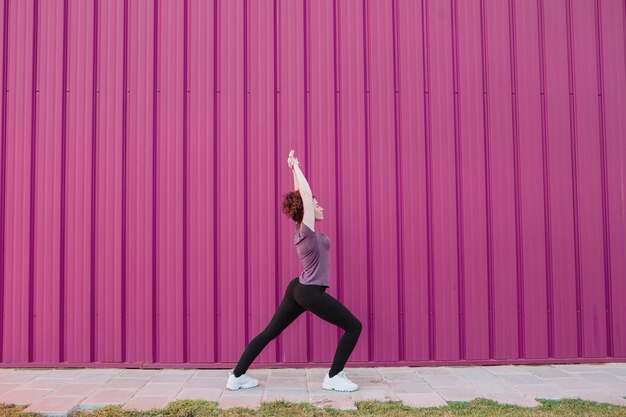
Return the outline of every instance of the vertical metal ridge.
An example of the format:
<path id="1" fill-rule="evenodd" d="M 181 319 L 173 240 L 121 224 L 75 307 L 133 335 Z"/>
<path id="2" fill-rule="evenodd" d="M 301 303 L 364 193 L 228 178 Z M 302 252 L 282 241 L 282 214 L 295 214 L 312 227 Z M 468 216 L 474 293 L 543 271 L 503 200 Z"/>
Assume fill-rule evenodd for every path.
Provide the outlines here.
<path id="1" fill-rule="evenodd" d="M 335 196 L 335 211 L 337 220 L 336 225 L 337 265 L 337 299 L 344 304 L 343 289 L 343 279 L 344 267 L 341 254 L 343 253 L 342 228 L 337 225 L 343 225 L 339 201 L 342 195 L 341 180 L 339 176 L 340 152 L 341 151 L 339 130 L 340 120 L 340 95 L 338 71 L 338 66 L 340 65 L 338 53 L 339 48 L 338 17 L 338 9 L 339 5 L 337 0 L 333 0 L 333 63 L 334 103 L 335 166 L 336 179 Z M 336 331 L 338 340 L 340 338 L 343 331 L 338 325 Z"/>
<path id="2" fill-rule="evenodd" d="M 158 213 L 157 194 L 158 185 L 157 184 L 157 146 L 158 142 L 157 133 L 158 99 L 158 83 L 157 81 L 158 69 L 158 4 L 159 0 L 154 0 L 153 7 L 153 133 L 153 193 L 152 197 L 153 201 L 152 234 L 152 335 L 152 363 L 158 363 L 159 359 L 159 355 L 157 311 L 157 293 L 158 289 L 157 284 L 157 266 L 156 262 L 157 256 L 157 217 Z"/>
<path id="3" fill-rule="evenodd" d="M 584 329 L 582 321 L 581 267 L 580 250 L 580 238 L 578 204 L 578 188 L 576 136 L 576 128 L 577 126 L 576 119 L 575 86 L 574 57 L 574 49 L 573 45 L 571 0 L 566 0 L 566 18 L 567 32 L 568 54 L 568 72 L 570 115 L 571 156 L 572 160 L 572 179 L 574 227 L 575 274 L 576 288 L 577 320 L 577 337 L 578 357 L 583 357 L 584 353 L 583 344 L 583 335 Z"/>
<path id="4" fill-rule="evenodd" d="M 95 305 L 96 301 L 96 270 L 95 266 L 96 258 L 96 197 L 97 175 L 96 163 L 97 159 L 97 148 L 96 144 L 97 132 L 98 86 L 97 82 L 98 72 L 98 20 L 99 0 L 94 0 L 93 19 L 93 28 L 92 77 L 92 151 L 91 206 L 91 233 L 90 254 L 91 258 L 90 273 L 90 362 L 94 362 L 96 358 L 95 349 L 96 345 L 95 341 L 96 335 Z"/>
<path id="5" fill-rule="evenodd" d="M 545 63 L 544 4 L 543 0 L 538 0 L 538 16 L 539 20 L 538 24 L 539 30 L 540 89 L 541 103 L 542 131 L 543 167 L 544 197 L 545 246 L 546 256 L 546 280 L 547 302 L 548 354 L 549 357 L 554 357 L 554 297 L 552 245 L 551 204 L 551 194 L 549 170 L 549 153 L 547 125 L 548 121 L 546 113 L 547 109 Z"/>
<path id="6" fill-rule="evenodd" d="M 29 339 L 28 354 L 28 362 L 33 362 L 33 353 L 35 341 L 33 307 L 34 309 L 34 295 L 36 288 L 34 284 L 34 267 L 35 247 L 34 243 L 35 235 L 35 203 L 36 192 L 35 188 L 36 184 L 36 128 L 38 85 L 37 81 L 38 47 L 38 22 L 39 0 L 34 0 L 33 15 L 33 30 L 32 73 L 31 110 L 31 167 L 30 190 L 30 228 L 29 232 L 30 238 L 29 247 L 29 303 L 28 308 L 29 312 L 28 325 Z"/>
<path id="7" fill-rule="evenodd" d="M 606 127 L 603 64 L 602 31 L 602 25 L 600 3 L 595 0 L 595 10 L 598 70 L 598 85 L 599 91 L 598 96 L 600 115 L 600 134 L 601 156 L 602 196 L 603 234 L 605 293 L 605 308 L 606 316 L 607 356 L 611 357 L 614 356 L 613 333 L 612 286 L 612 276 L 610 266 L 610 253 L 611 249 L 610 240 L 610 213 L 608 207 L 608 181 L 607 166 Z"/>
<path id="8" fill-rule="evenodd" d="M 128 117 L 128 23 L 129 4 L 128 0 L 124 0 L 123 45 L 123 101 L 122 105 L 123 109 L 122 126 L 122 172 L 121 223 L 121 292 L 121 305 L 122 309 L 121 318 L 121 361 L 126 363 L 127 349 L 127 288 L 126 247 L 127 217 L 126 208 L 127 186 L 127 139 Z"/>
<path id="9" fill-rule="evenodd" d="M 399 95 L 399 69 L 398 24 L 397 20 L 398 8 L 397 0 L 392 0 L 392 24 L 393 46 L 394 101 L 394 132 L 396 167 L 395 173 L 396 177 L 396 222 L 397 232 L 396 236 L 397 242 L 397 262 L 399 267 L 397 296 L 398 310 L 398 325 L 399 329 L 398 338 L 399 360 L 405 360 L 406 337 L 405 314 L 405 279 L 404 256 L 404 238 L 402 224 L 403 217 L 402 196 L 401 154 L 401 135 L 399 131 L 400 124 Z"/>
<path id="10" fill-rule="evenodd" d="M 455 163 L 456 195 L 457 201 L 456 205 L 457 225 L 457 267 L 458 291 L 457 298 L 459 313 L 458 317 L 459 335 L 459 355 L 461 359 L 466 359 L 466 325 L 465 302 L 465 275 L 464 251 L 463 204 L 462 169 L 462 151 L 460 135 L 460 126 L 459 83 L 458 30 L 458 22 L 457 18 L 458 6 L 457 0 L 451 0 L 452 51 L 453 65 L 452 71 L 453 75 L 453 85 L 454 115 Z"/>
<path id="11" fill-rule="evenodd" d="M 481 41 L 483 96 L 483 126 L 485 161 L 486 212 L 487 238 L 488 291 L 489 347 L 489 358 L 495 358 L 495 306 L 494 283 L 493 260 L 493 239 L 491 179 L 492 179 L 491 166 L 490 140 L 489 127 L 489 98 L 487 92 L 488 84 L 489 80 L 488 76 L 487 49 L 487 33 L 486 14 L 484 0 L 480 0 L 481 18 Z"/>
<path id="12" fill-rule="evenodd" d="M 247 167 L 249 159 L 248 150 L 248 97 L 249 93 L 248 76 L 248 17 L 249 19 L 248 10 L 249 5 L 248 0 L 243 0 L 243 29 L 244 33 L 243 38 L 243 57 L 244 65 L 243 74 L 244 94 L 243 101 L 243 154 L 244 162 L 243 167 L 244 173 L 243 177 L 244 181 L 244 297 L 245 301 L 244 306 L 244 338 L 246 346 L 249 341 L 249 335 L 250 295 L 249 287 L 250 273 L 250 264 L 249 235 L 248 230 L 250 226 L 249 215 L 249 188 L 248 177 L 249 173 Z"/>
<path id="13" fill-rule="evenodd" d="M 517 50 L 515 16 L 515 0 L 508 0 L 509 13 L 510 53 L 511 74 L 513 135 L 514 173 L 515 211 L 516 241 L 516 263 L 517 285 L 517 307 L 518 313 L 517 317 L 518 327 L 518 355 L 521 359 L 525 357 L 525 313 L 523 247 L 523 233 L 521 211 L 521 186 L 519 136 L 519 106 L 517 94 Z"/>
<path id="14" fill-rule="evenodd" d="M 213 174 L 214 196 L 213 200 L 214 240 L 214 274 L 213 278 L 214 282 L 213 294 L 214 298 L 214 333 L 213 337 L 214 343 L 214 362 L 219 362 L 219 343 L 218 343 L 220 332 L 219 323 L 220 325 L 219 296 L 218 261 L 219 247 L 218 243 L 219 235 L 218 227 L 219 227 L 217 211 L 218 211 L 217 197 L 218 181 L 218 171 L 217 164 L 219 160 L 217 153 L 219 149 L 218 142 L 218 99 L 219 95 L 218 76 L 218 49 L 219 45 L 218 38 L 218 26 L 219 22 L 218 9 L 218 0 L 214 0 L 214 57 L 213 61 L 214 67 L 214 105 L 213 110 L 214 114 L 213 137 L 214 135 L 213 152 Z"/>
<path id="15" fill-rule="evenodd" d="M 69 92 L 67 88 L 68 46 L 68 11 L 69 5 L 68 0 L 64 0 L 63 23 L 63 50 L 62 89 L 63 93 L 62 100 L 61 139 L 62 143 L 61 158 L 61 181 L 60 202 L 61 206 L 60 211 L 60 259 L 59 310 L 59 362 L 65 362 L 65 258 L 66 244 L 65 246 L 66 198 L 66 177 L 67 121 L 67 95 Z"/>
<path id="16" fill-rule="evenodd" d="M 303 0 L 303 37 L 304 49 L 303 53 L 304 61 L 304 129 L 305 162 L 308 167 L 307 172 L 310 181 L 312 178 L 312 167 L 310 153 L 311 153 L 310 149 L 309 126 L 308 114 L 309 110 L 308 101 L 308 47 L 307 43 L 308 39 L 307 34 L 307 0 Z M 306 314 L 307 350 L 307 362 L 311 362 L 312 352 L 312 337 L 311 314 Z"/>
<path id="17" fill-rule="evenodd" d="M 429 322 L 429 361 L 435 357 L 436 349 L 435 337 L 436 331 L 434 313 L 435 306 L 434 285 L 433 241 L 432 210 L 433 199 L 432 194 L 432 164 L 430 101 L 429 91 L 430 87 L 429 58 L 429 33 L 428 4 L 426 0 L 422 0 L 423 61 L 424 105 L 425 147 L 426 173 L 426 200 L 427 230 L 428 286 Z"/>
<path id="18" fill-rule="evenodd" d="M 188 233 L 189 226 L 188 207 L 188 168 L 189 164 L 188 157 L 188 131 L 189 127 L 188 112 L 188 98 L 189 94 L 188 73 L 188 0 L 184 0 L 183 11 L 184 12 L 183 19 L 183 239 L 183 340 L 183 362 L 188 363 L 190 355 L 189 349 L 191 344 L 189 330 L 190 311 L 189 310 L 189 284 Z"/>
<path id="19" fill-rule="evenodd" d="M 4 312 L 4 300 L 5 276 L 4 272 L 5 260 L 5 223 L 6 201 L 6 133 L 8 78 L 7 74 L 8 64 L 8 50 L 9 0 L 4 0 L 3 33 L 3 51 L 2 64 L 3 68 L 2 89 L 2 128 L 1 135 L 2 147 L 1 151 L 2 165 L 0 199 L 0 296 L 0 312 Z M 4 341 L 4 320 L 0 320 L 0 362 L 4 361 L 3 353 Z"/>
<path id="20" fill-rule="evenodd" d="M 365 165 L 366 175 L 366 233 L 368 266 L 367 271 L 367 292 L 368 314 L 368 361 L 372 361 L 373 353 L 373 306 L 374 308 L 372 289 L 373 285 L 372 272 L 373 263 L 372 259 L 371 226 L 371 215 L 370 211 L 371 203 L 370 154 L 369 121 L 369 114 L 370 110 L 369 101 L 369 35 L 369 15 L 368 0 L 363 0 L 363 25 L 364 69 L 364 104 L 365 108 L 364 112 L 365 126 L 365 153 L 366 161 Z"/>
<path id="21" fill-rule="evenodd" d="M 280 301 L 280 292 L 282 277 L 278 256 L 280 252 L 279 248 L 280 232 L 279 212 L 281 207 L 278 174 L 278 119 L 277 114 L 278 102 L 277 98 L 278 84 L 278 80 L 277 75 L 278 71 L 277 64 L 277 0 L 273 0 L 273 50 L 274 54 L 273 58 L 274 68 L 274 140 L 274 181 L 275 203 L 277 206 L 275 212 L 275 238 L 274 242 L 275 250 L 275 271 L 274 296 L 275 310 L 278 309 Z M 276 337 L 276 362 L 280 362 L 282 355 L 282 337 Z"/>

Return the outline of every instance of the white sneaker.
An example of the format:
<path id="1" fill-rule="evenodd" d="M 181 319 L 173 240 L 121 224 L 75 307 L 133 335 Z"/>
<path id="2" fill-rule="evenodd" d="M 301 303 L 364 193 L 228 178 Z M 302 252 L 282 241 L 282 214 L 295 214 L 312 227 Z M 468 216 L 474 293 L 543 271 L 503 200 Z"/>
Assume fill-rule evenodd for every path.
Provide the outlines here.
<path id="1" fill-rule="evenodd" d="M 251 377 L 246 374 L 242 374 L 237 379 L 231 370 L 229 372 L 228 382 L 227 380 L 226 387 L 230 390 L 237 390 L 241 388 L 251 388 L 256 387 L 259 383 L 257 379 Z"/>
<path id="2" fill-rule="evenodd" d="M 333 377 L 329 377 L 329 373 L 326 373 L 323 385 L 323 388 L 328 390 L 345 391 L 354 391 L 358 389 L 358 385 L 349 380 L 346 375 L 346 371 L 341 371 Z"/>

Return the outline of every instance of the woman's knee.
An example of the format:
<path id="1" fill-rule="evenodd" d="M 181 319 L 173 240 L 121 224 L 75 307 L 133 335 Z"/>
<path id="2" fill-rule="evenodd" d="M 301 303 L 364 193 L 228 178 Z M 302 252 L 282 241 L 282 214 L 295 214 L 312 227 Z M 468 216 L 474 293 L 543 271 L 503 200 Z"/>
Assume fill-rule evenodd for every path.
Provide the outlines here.
<path id="1" fill-rule="evenodd" d="M 351 319 L 350 325 L 345 330 L 349 332 L 357 334 L 357 335 L 361 333 L 362 329 L 362 324 L 360 320 L 355 317 L 352 321 Z"/>

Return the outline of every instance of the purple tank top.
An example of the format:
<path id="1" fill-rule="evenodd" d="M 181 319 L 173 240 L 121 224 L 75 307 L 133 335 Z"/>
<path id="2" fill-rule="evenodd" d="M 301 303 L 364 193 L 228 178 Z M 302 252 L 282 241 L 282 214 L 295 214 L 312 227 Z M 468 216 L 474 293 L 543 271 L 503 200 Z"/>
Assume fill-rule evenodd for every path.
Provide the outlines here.
<path id="1" fill-rule="evenodd" d="M 312 231 L 306 224 L 302 223 L 300 227 L 296 223 L 296 230 L 294 240 L 298 254 L 302 263 L 304 270 L 299 277 L 300 283 L 307 285 L 320 285 L 329 287 L 329 257 L 330 239 L 325 235 L 319 231 Z"/>

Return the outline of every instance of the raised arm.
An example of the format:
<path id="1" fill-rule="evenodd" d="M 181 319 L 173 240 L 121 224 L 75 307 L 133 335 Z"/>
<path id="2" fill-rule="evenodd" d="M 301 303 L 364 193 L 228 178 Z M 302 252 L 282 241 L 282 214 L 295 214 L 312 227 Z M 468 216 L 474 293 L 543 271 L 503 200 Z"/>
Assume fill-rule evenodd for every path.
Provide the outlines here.
<path id="1" fill-rule="evenodd" d="M 299 185 L 300 189 L 300 194 L 303 201 L 303 207 L 304 211 L 303 218 L 303 223 L 307 225 L 311 230 L 315 231 L 315 216 L 313 199 L 312 195 L 312 191 L 304 175 L 300 169 L 299 164 L 296 158 L 293 164 L 293 170 Z"/>
<path id="2" fill-rule="evenodd" d="M 298 179 L 295 170 L 292 169 L 293 176 L 294 182 L 294 190 L 297 191 L 299 190 Z"/>
<path id="3" fill-rule="evenodd" d="M 300 168 L 299 163 L 296 159 L 293 165 L 293 170 L 295 177 L 300 189 L 300 193 L 303 199 L 305 195 L 312 198 L 312 191 L 309 184 Z"/>

